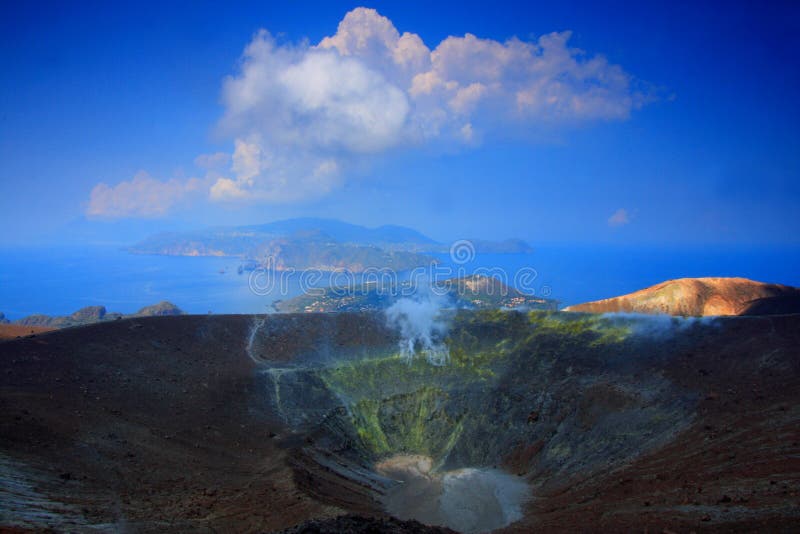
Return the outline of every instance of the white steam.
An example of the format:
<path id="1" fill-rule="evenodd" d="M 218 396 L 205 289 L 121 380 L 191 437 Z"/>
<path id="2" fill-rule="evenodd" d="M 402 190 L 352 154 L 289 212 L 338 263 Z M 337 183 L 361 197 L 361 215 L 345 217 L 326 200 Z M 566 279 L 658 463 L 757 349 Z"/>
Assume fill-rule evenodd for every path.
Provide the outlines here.
<path id="1" fill-rule="evenodd" d="M 419 294 L 414 298 L 401 298 L 386 310 L 387 321 L 390 326 L 399 330 L 401 338 L 399 344 L 401 353 L 410 365 L 415 356 L 424 356 L 431 365 L 442 366 L 449 362 L 449 349 L 443 340 L 447 331 L 447 324 L 442 318 L 440 313 L 444 304 L 443 297 L 437 298 L 429 292 Z"/>
<path id="2" fill-rule="evenodd" d="M 650 314 L 619 312 L 602 314 L 602 318 L 614 324 L 622 323 L 629 326 L 633 334 L 654 338 L 668 337 L 688 330 L 696 326 L 710 327 L 719 326 L 719 316 L 692 317 L 672 316 L 664 314 Z"/>

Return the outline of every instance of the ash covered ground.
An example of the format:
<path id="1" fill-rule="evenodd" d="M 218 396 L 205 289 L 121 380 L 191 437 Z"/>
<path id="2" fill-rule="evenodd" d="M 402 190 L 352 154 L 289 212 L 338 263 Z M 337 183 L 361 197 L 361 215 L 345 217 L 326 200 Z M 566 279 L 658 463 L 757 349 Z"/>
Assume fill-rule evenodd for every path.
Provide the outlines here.
<path id="1" fill-rule="evenodd" d="M 239 531 L 349 532 L 384 531 L 520 531 L 664 529 L 673 530 L 791 530 L 800 518 L 795 504 L 800 486 L 800 316 L 736 317 L 701 320 L 534 312 L 461 311 L 450 316 L 437 342 L 447 349 L 447 363 L 403 355 L 398 330 L 387 326 L 384 314 L 320 314 L 253 316 L 189 316 L 137 318 L 57 331 L 0 343 L 0 525 L 24 530 Z M 409 497 L 408 488 L 415 483 L 423 497 Z M 473 510 L 472 519 L 451 510 Z"/>

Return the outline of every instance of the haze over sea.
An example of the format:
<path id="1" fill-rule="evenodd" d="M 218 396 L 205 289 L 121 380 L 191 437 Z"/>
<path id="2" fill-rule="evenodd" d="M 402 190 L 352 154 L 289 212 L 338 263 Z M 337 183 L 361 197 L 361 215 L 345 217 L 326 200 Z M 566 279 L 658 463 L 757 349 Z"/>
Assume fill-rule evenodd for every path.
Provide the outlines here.
<path id="1" fill-rule="evenodd" d="M 285 294 L 277 290 L 265 296 L 250 291 L 247 273 L 237 274 L 241 259 L 230 257 L 181 257 L 131 254 L 119 247 L 96 247 L 0 248 L 0 309 L 11 321 L 33 313 L 64 315 L 88 305 L 105 305 L 109 311 L 129 313 L 162 300 L 170 300 L 188 313 L 261 313 L 269 311 L 272 300 L 296 296 L 302 291 L 297 277 L 292 278 Z M 513 283 L 515 273 L 523 268 L 535 268 L 537 275 L 530 288 L 535 294 L 557 299 L 563 306 L 628 293 L 672 278 L 712 276 L 741 276 L 760 281 L 800 286 L 800 247 L 740 247 L 730 246 L 662 247 L 579 245 L 549 245 L 536 246 L 533 254 L 478 254 L 473 261 L 463 265 L 465 275 L 481 269 L 507 272 L 509 282 Z M 440 264 L 458 274 L 458 265 L 452 264 L 448 254 L 437 254 Z M 328 285 L 324 277 L 317 284 Z"/>

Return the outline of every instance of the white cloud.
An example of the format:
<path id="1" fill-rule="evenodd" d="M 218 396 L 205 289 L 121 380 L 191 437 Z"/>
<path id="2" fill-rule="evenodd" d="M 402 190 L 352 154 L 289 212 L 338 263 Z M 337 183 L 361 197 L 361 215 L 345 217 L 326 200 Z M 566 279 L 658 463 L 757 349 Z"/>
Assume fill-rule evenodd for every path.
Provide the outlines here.
<path id="1" fill-rule="evenodd" d="M 410 80 L 414 73 L 426 70 L 430 65 L 430 51 L 418 35 L 407 32 L 401 35 L 389 19 L 379 14 L 374 9 L 356 8 L 345 15 L 338 27 L 335 35 L 322 39 L 317 48 L 324 49 L 336 49 L 341 56 L 357 57 L 369 65 L 396 78 L 399 73 L 405 75 L 406 80 Z"/>
<path id="2" fill-rule="evenodd" d="M 104 183 L 97 184 L 91 192 L 86 214 L 92 217 L 111 218 L 134 217 L 157 217 L 165 215 L 171 208 L 189 196 L 199 192 L 203 187 L 203 181 L 195 178 L 183 180 L 175 178 L 167 181 L 160 181 L 153 178 L 144 171 L 140 171 L 129 181 L 123 181 L 112 187 Z"/>
<path id="3" fill-rule="evenodd" d="M 235 142 L 235 150 L 232 157 L 233 163 L 232 170 L 236 175 L 238 181 L 249 186 L 252 185 L 254 177 L 258 176 L 262 170 L 268 167 L 264 157 L 260 146 L 255 143 L 250 143 L 237 139 Z"/>
<path id="4" fill-rule="evenodd" d="M 223 154 L 200 155 L 195 165 L 216 172 L 206 193 L 211 201 L 293 202 L 324 195 L 342 185 L 357 160 L 400 148 L 409 149 L 424 144 L 473 146 L 497 133 L 525 136 L 555 127 L 573 126 L 594 121 L 623 120 L 650 98 L 635 88 L 634 79 L 619 66 L 568 46 L 570 32 L 552 33 L 527 42 L 513 37 L 503 42 L 471 35 L 449 36 L 430 50 L 418 34 L 398 31 L 390 20 L 372 9 L 358 8 L 347 13 L 334 33 L 317 43 L 279 44 L 265 29 L 257 33 L 245 49 L 236 72 L 223 82 L 222 99 L 225 111 L 219 127 L 236 144 L 230 159 Z M 153 211 L 163 210 L 164 201 L 159 198 Z M 227 173 L 221 170 L 231 160 Z M 108 195 L 108 187 L 97 194 Z"/>
<path id="5" fill-rule="evenodd" d="M 358 8 L 346 14 L 335 34 L 322 39 L 317 45 L 280 45 L 264 30 L 258 33 L 244 51 L 240 71 L 226 80 L 223 93 L 226 110 L 222 128 L 241 138 L 258 138 L 263 151 L 272 153 L 275 159 L 271 167 L 251 176 L 253 184 L 220 180 L 218 190 L 229 190 L 236 194 L 212 195 L 216 199 L 243 197 L 245 189 L 262 198 L 301 198 L 314 192 L 308 189 L 310 170 L 281 168 L 281 162 L 310 157 L 312 167 L 322 161 L 334 161 L 340 170 L 356 157 L 424 143 L 438 142 L 474 145 L 477 139 L 489 139 L 493 130 L 518 131 L 600 120 L 623 120 L 647 98 L 634 90 L 631 76 L 599 55 L 593 57 L 568 46 L 569 32 L 547 34 L 532 43 L 513 38 L 503 42 L 473 36 L 447 37 L 431 51 L 417 34 L 399 32 L 390 20 L 372 9 Z M 264 194 L 275 189 L 276 173 L 291 187 L 300 188 L 298 195 Z"/>
<path id="6" fill-rule="evenodd" d="M 630 223 L 631 218 L 627 210 L 623 208 L 620 208 L 611 215 L 608 220 L 608 225 L 612 227 L 617 227 L 626 225 Z"/>
<path id="7" fill-rule="evenodd" d="M 231 155 L 224 152 L 217 152 L 212 154 L 201 154 L 195 158 L 194 163 L 198 168 L 209 170 L 219 170 L 228 166 L 231 160 Z"/>
<path id="8" fill-rule="evenodd" d="M 209 196 L 212 201 L 294 202 L 326 195 L 340 184 L 339 165 L 335 158 L 322 158 L 317 155 L 293 152 L 291 158 L 287 158 L 285 154 L 268 154 L 258 139 L 247 141 L 236 139 L 232 168 L 233 178 L 219 176 L 210 188 Z"/>
<path id="9" fill-rule="evenodd" d="M 468 143 L 472 141 L 474 137 L 474 133 L 472 127 L 470 123 L 465 123 L 460 130 L 461 135 L 464 141 L 464 142 Z"/>
<path id="10" fill-rule="evenodd" d="M 466 87 L 461 88 L 456 91 L 455 96 L 449 100 L 448 105 L 453 111 L 459 114 L 468 114 L 475 109 L 480 100 L 489 93 L 487 86 L 479 82 L 475 82 Z"/>
<path id="11" fill-rule="evenodd" d="M 364 62 L 341 55 L 335 51 L 316 48 L 301 48 L 279 47 L 267 32 L 261 31 L 245 50 L 240 75 L 226 79 L 223 90 L 223 100 L 226 106 L 223 127 L 239 136 L 248 137 L 256 135 L 275 150 L 310 149 L 321 152 L 354 154 L 379 152 L 400 142 L 409 111 L 409 104 L 405 93 L 385 79 L 381 73 L 368 67 Z"/>

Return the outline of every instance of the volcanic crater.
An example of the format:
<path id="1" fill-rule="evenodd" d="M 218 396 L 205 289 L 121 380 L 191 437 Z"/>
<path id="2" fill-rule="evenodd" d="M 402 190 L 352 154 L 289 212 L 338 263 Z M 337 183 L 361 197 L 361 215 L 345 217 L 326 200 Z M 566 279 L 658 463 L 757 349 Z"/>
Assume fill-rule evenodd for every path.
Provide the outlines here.
<path id="1" fill-rule="evenodd" d="M 790 530 L 800 515 L 794 504 L 800 487 L 800 352 L 800 315 L 690 319 L 546 312 L 461 311 L 450 313 L 445 343 L 450 355 L 447 365 L 433 365 L 422 357 L 409 359 L 399 351 L 399 335 L 380 313 L 241 315 L 134 318 L 46 333 L 0 343 L 0 526 L 22 529 L 89 530 L 99 528 L 145 531 L 363 531 L 368 528 L 418 532 L 452 529 L 460 532 L 652 529 L 690 530 Z"/>

